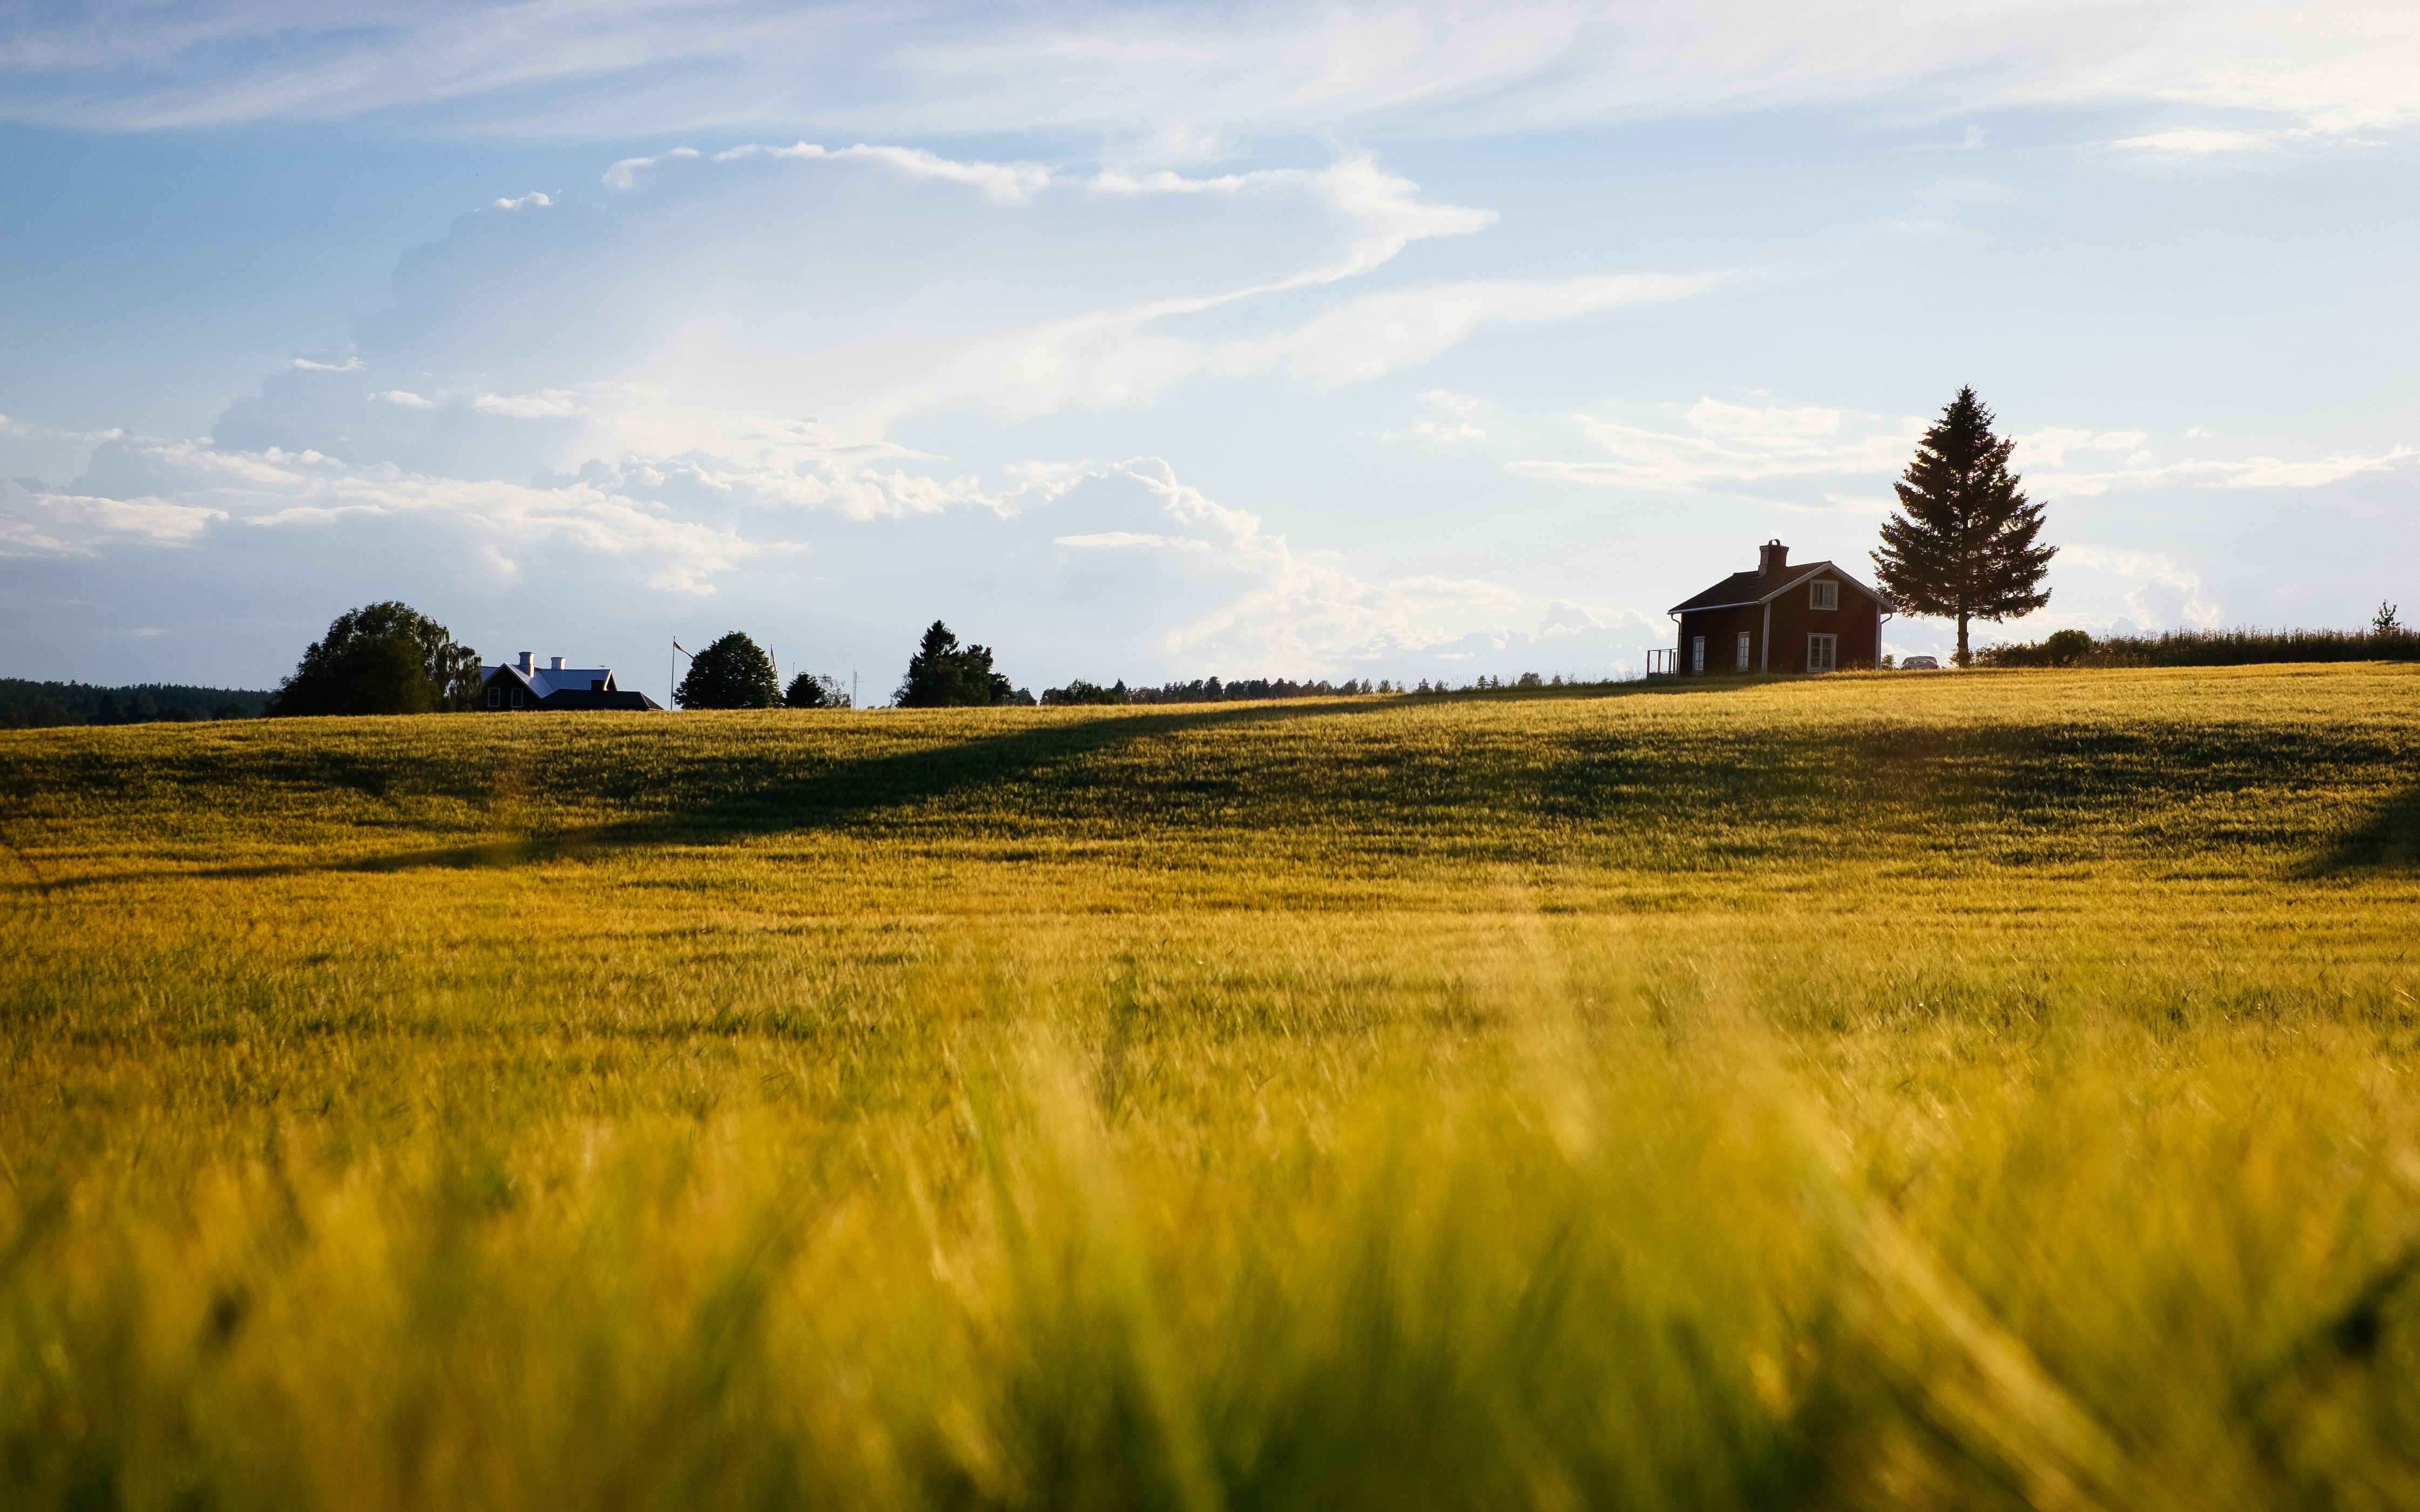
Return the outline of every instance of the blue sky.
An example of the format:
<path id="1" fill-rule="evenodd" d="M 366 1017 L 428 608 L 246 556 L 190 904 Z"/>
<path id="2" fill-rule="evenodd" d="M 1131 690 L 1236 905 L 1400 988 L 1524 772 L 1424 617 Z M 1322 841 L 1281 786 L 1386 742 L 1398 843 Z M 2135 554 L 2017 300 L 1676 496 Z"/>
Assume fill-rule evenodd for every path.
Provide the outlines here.
<path id="1" fill-rule="evenodd" d="M 1983 636 L 2213 625 L 2358 625 L 2383 597 L 2420 610 L 2412 261 L 2420 26 L 2408 7 L 2185 5 L 793 6 L 32 5 L 0 19 L 0 674 L 267 686 L 345 608 L 400 596 L 493 658 L 527 648 L 662 680 L 666 642 L 747 629 L 794 669 L 893 683 L 921 625 L 942 616 L 1023 682 L 1267 675 L 1404 678 L 1630 671 L 1671 633 L 1663 609 L 1780 539 L 1860 572 L 1916 432 L 1962 382 L 1995 408 L 2060 553 L 2049 609 Z M 1900 619 L 1885 637 L 1900 652 L 1946 650 L 1948 626 Z"/>

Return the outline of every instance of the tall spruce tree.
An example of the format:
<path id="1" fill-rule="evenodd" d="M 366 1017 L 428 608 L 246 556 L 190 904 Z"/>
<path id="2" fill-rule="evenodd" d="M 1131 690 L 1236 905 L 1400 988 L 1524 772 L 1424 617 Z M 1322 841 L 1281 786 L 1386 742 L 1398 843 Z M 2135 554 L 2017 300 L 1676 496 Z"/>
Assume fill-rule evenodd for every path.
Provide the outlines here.
<path id="1" fill-rule="evenodd" d="M 1970 662 L 1969 621 L 2019 618 L 2048 604 L 2051 592 L 2039 586 L 2057 548 L 2036 544 L 2043 522 L 2042 506 L 2027 501 L 2007 464 L 2016 442 L 1993 435 L 1993 417 L 1970 387 L 1963 387 L 1927 432 L 1896 491 L 1900 508 L 1882 526 L 1883 548 L 1871 553 L 1880 588 L 1900 607 L 1915 614 L 1955 618 L 1958 628 L 1956 658 L 1961 667 Z"/>

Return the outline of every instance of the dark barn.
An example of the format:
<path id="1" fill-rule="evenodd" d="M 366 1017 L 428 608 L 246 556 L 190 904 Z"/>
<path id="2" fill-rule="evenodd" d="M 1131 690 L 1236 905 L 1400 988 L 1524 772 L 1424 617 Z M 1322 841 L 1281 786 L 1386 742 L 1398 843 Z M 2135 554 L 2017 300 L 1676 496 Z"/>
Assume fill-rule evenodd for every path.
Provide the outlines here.
<path id="1" fill-rule="evenodd" d="M 619 689 L 610 668 L 566 668 L 564 656 L 552 657 L 551 667 L 535 666 L 532 653 L 522 652 L 517 663 L 507 662 L 484 669 L 483 693 L 477 706 L 489 711 L 659 710 L 661 706 L 642 692 Z"/>
<path id="2" fill-rule="evenodd" d="M 1760 548 L 1760 566 L 1754 571 L 1736 573 L 1668 610 L 1680 626 L 1676 671 L 1683 675 L 1762 671 L 1796 673 L 1873 669 L 1880 658 L 1880 626 L 1888 610 L 1881 595 L 1827 561 L 1789 566 L 1788 548 L 1776 539 Z"/>

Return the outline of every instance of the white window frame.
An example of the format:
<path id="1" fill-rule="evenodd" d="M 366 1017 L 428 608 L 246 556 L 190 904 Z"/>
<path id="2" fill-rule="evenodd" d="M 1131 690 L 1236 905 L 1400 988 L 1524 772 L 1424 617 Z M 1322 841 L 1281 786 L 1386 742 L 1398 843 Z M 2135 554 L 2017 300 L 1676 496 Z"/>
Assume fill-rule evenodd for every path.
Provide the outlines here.
<path id="1" fill-rule="evenodd" d="M 1706 636 L 1700 635 L 1692 638 L 1692 672 L 1698 674 L 1703 674 L 1706 669 Z"/>
<path id="2" fill-rule="evenodd" d="M 1820 580 L 1810 586 L 1810 609 L 1814 610 L 1837 610 L 1838 607 L 1838 583 L 1834 580 Z"/>
<path id="3" fill-rule="evenodd" d="M 513 708 L 517 710 L 524 707 L 524 690 L 516 687 L 512 692 L 511 703 Z"/>
<path id="4" fill-rule="evenodd" d="M 503 705 L 503 688 L 496 687 L 489 687 L 487 690 L 486 706 L 490 709 L 501 709 Z"/>
<path id="5" fill-rule="evenodd" d="M 1810 634 L 1808 638 L 1807 669 L 1810 672 L 1838 671 L 1838 636 L 1834 634 Z"/>
<path id="6" fill-rule="evenodd" d="M 1737 631 L 1736 641 L 1735 669 L 1744 671 L 1749 669 L 1752 637 L 1752 632 L 1745 630 Z"/>

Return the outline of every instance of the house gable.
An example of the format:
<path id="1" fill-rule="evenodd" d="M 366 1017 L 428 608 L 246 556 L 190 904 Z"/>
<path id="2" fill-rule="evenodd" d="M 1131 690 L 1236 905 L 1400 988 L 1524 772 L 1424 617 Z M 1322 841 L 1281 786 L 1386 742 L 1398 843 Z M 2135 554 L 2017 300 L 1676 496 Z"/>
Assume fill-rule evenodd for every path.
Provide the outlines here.
<path id="1" fill-rule="evenodd" d="M 1786 548 L 1776 539 L 1761 548 L 1759 570 L 1733 574 L 1667 611 L 1677 622 L 1678 640 L 1672 669 L 1683 674 L 1826 671 L 1876 665 L 1880 652 L 1880 627 L 1890 608 L 1885 597 L 1828 560 L 1790 566 Z"/>

